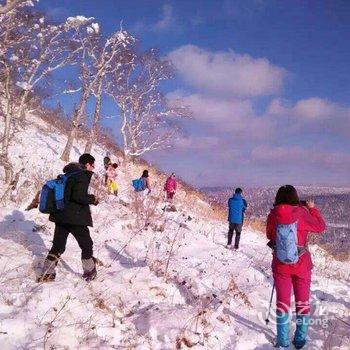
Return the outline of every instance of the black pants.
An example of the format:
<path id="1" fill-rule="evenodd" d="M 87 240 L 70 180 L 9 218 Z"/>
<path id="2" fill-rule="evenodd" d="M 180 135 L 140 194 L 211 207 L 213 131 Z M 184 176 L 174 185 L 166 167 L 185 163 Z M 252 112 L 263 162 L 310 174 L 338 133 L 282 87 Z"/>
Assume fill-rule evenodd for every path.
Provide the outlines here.
<path id="1" fill-rule="evenodd" d="M 72 233 L 82 251 L 81 256 L 82 259 L 88 259 L 92 258 L 93 254 L 93 242 L 90 236 L 89 230 L 87 226 L 60 225 L 56 224 L 55 229 L 52 248 L 49 252 L 47 259 L 52 261 L 59 258 L 60 254 L 61 256 L 65 250 L 67 240 L 69 233 Z"/>
<path id="2" fill-rule="evenodd" d="M 228 240 L 228 245 L 231 245 L 234 231 L 236 232 L 235 239 L 235 248 L 239 248 L 239 245 L 242 228 L 243 224 L 239 224 L 231 223 L 230 221 L 229 225 Z"/>

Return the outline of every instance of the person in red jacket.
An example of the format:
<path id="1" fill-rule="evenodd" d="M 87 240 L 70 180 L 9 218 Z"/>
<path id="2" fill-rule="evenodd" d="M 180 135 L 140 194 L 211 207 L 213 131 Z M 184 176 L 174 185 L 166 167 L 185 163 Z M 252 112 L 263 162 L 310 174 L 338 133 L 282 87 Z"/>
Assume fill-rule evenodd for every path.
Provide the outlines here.
<path id="1" fill-rule="evenodd" d="M 167 196 L 167 200 L 172 201 L 174 197 L 177 187 L 177 185 L 175 173 L 172 173 L 171 176 L 168 177 L 164 186 L 164 191 L 166 191 Z"/>
<path id="2" fill-rule="evenodd" d="M 325 222 L 315 205 L 314 201 L 310 200 L 301 205 L 296 189 L 290 185 L 281 186 L 276 195 L 274 206 L 269 215 L 267 220 L 266 235 L 273 247 L 276 240 L 276 229 L 279 224 L 288 225 L 296 224 L 298 259 L 296 263 L 284 263 L 279 260 L 275 249 L 273 253 L 272 268 L 277 297 L 276 303 L 277 319 L 277 346 L 284 347 L 289 347 L 289 315 L 291 291 L 293 286 L 296 308 L 296 322 L 297 324 L 293 342 L 294 346 L 299 349 L 305 345 L 309 322 L 310 306 L 309 302 L 310 296 L 311 272 L 313 266 L 310 253 L 307 248 L 307 241 L 309 232 L 320 233 L 325 230 Z"/>

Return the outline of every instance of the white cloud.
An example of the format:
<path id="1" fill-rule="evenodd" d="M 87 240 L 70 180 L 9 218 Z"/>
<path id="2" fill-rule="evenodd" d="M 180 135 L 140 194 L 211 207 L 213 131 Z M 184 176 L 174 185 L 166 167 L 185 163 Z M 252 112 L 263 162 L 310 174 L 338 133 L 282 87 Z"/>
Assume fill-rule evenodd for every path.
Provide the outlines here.
<path id="1" fill-rule="evenodd" d="M 312 97 L 312 98 L 300 100 L 296 102 L 294 106 L 290 106 L 287 101 L 279 99 L 273 99 L 270 104 L 267 110 L 268 113 L 274 115 L 286 115 L 303 119 L 308 120 L 316 120 L 325 119 L 341 114 L 345 111 L 343 107 L 327 100 L 316 97 Z"/>
<path id="2" fill-rule="evenodd" d="M 182 149 L 185 150 L 191 149 L 192 150 L 205 150 L 212 149 L 218 146 L 220 142 L 220 138 L 213 136 L 191 136 L 189 137 L 181 137 L 177 139 L 176 140 L 176 148 Z"/>
<path id="3" fill-rule="evenodd" d="M 177 29 L 175 16 L 173 12 L 173 8 L 172 6 L 168 4 L 164 4 L 161 9 L 161 14 L 160 18 L 157 22 L 153 23 L 147 23 L 143 20 L 140 20 L 135 23 L 133 27 L 133 31 L 137 33 L 152 32 L 162 32 L 167 31 L 167 30 L 176 28 Z"/>
<path id="4" fill-rule="evenodd" d="M 304 100 L 298 101 L 293 108 L 293 114 L 294 114 L 302 118 L 309 119 L 323 119 L 331 116 L 338 111 L 340 107 L 335 104 L 329 102 L 320 98 L 312 98 Z"/>
<path id="5" fill-rule="evenodd" d="M 297 101 L 294 105 L 285 100 L 279 99 L 272 100 L 266 112 L 272 121 L 280 121 L 280 123 L 287 123 L 286 117 L 290 122 L 289 128 L 291 132 L 304 134 L 310 132 L 322 132 L 324 136 L 328 135 L 344 136 L 348 139 L 350 135 L 350 108 L 318 97 L 311 97 L 313 98 L 304 99 Z M 276 120 L 276 116 L 281 117 Z"/>
<path id="6" fill-rule="evenodd" d="M 268 145 L 262 145 L 253 149 L 251 153 L 251 159 L 253 162 L 257 162 L 274 166 L 278 165 L 297 168 L 301 166 L 309 166 L 316 167 L 320 169 L 328 169 L 337 171 L 342 170 L 350 170 L 350 154 L 338 153 L 318 150 L 320 149 L 309 149 L 301 146 L 281 147 L 275 147 Z"/>
<path id="7" fill-rule="evenodd" d="M 157 31 L 167 30 L 168 29 L 172 26 L 173 22 L 174 15 L 173 14 L 173 10 L 172 6 L 168 4 L 164 4 L 162 7 L 162 15 L 161 19 L 154 24 L 153 29 Z"/>
<path id="8" fill-rule="evenodd" d="M 185 45 L 169 53 L 168 57 L 171 59 L 182 78 L 190 85 L 201 90 L 215 95 L 248 97 L 274 94 L 281 90 L 286 73 L 283 68 L 273 65 L 266 58 L 254 58 L 249 55 L 238 54 L 231 50 L 226 52 L 212 52 L 193 45 Z"/>
<path id="9" fill-rule="evenodd" d="M 272 100 L 267 108 L 266 112 L 270 115 L 276 115 L 281 116 L 290 113 L 288 108 L 286 106 L 286 102 L 283 100 L 279 98 L 277 98 Z"/>
<path id="10" fill-rule="evenodd" d="M 236 99 L 226 100 L 214 97 L 208 97 L 200 94 L 184 95 L 180 92 L 174 92 L 166 96 L 170 99 L 181 99 L 185 105 L 189 106 L 193 114 L 195 120 L 205 124 L 210 128 L 211 132 L 228 132 L 233 133 L 233 137 L 247 137 L 264 138 L 269 134 L 271 126 L 270 121 L 256 116 L 251 101 L 247 100 L 242 100 Z"/>

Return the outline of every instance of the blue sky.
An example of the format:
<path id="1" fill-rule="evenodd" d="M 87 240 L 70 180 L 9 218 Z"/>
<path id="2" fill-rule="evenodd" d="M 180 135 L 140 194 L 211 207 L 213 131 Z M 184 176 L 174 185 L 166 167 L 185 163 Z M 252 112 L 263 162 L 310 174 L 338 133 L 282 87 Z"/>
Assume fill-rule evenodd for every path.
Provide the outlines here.
<path id="1" fill-rule="evenodd" d="M 63 20 L 67 17 L 76 15 L 93 16 L 101 24 L 104 33 L 108 34 L 118 28 L 122 19 L 124 29 L 129 30 L 138 38 L 143 48 L 155 47 L 164 55 L 172 59 L 177 70 L 177 78 L 165 87 L 169 98 L 180 97 L 194 110 L 194 119 L 184 124 L 184 133 L 175 143 L 173 150 L 150 154 L 147 158 L 167 171 L 174 171 L 195 185 L 277 185 L 286 183 L 341 186 L 350 185 L 350 103 L 349 98 L 350 76 L 349 72 L 350 54 L 350 1 L 273 1 L 255 0 L 233 1 L 130 1 L 108 0 L 92 1 L 40 0 L 38 7 L 54 20 Z M 105 115 L 116 114 L 114 106 L 108 103 L 104 109 Z M 73 104 L 65 98 L 63 102 L 68 110 Z M 116 123 L 112 119 L 108 119 L 107 124 Z"/>

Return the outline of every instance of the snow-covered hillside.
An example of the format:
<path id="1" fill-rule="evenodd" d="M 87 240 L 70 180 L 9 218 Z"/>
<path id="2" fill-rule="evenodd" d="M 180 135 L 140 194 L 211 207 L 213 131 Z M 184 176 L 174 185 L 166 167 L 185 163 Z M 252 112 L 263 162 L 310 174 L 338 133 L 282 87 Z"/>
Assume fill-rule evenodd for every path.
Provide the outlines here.
<path id="1" fill-rule="evenodd" d="M 25 169 L 20 179 L 18 191 L 12 194 L 13 200 L 0 208 L 0 339 L 1 349 L 195 349 L 271 349 L 275 331 L 273 321 L 267 327 L 264 322 L 271 292 L 272 282 L 270 267 L 271 253 L 262 234 L 246 227 L 242 235 L 242 242 L 239 252 L 225 249 L 227 226 L 203 199 L 181 187 L 175 203 L 176 211 L 167 211 L 162 196 L 162 185 L 165 178 L 151 169 L 151 179 L 156 186 L 152 198 L 142 203 L 132 195 L 130 180 L 141 175 L 142 166 L 122 163 L 119 169 L 120 198 L 105 195 L 98 206 L 92 208 L 94 223 L 91 233 L 93 238 L 95 255 L 101 262 L 96 280 L 87 283 L 81 279 L 80 249 L 73 238 L 69 238 L 66 251 L 57 268 L 57 280 L 51 283 L 37 284 L 35 279 L 50 246 L 53 235 L 53 224 L 35 209 L 30 211 L 24 210 L 34 196 L 37 184 L 61 172 L 64 164 L 58 159 L 66 137 L 39 119 L 32 117 L 31 122 L 24 130 L 16 134 L 10 149 L 12 161 L 16 164 L 16 170 Z M 312 306 L 314 317 L 311 325 L 308 349 L 350 349 L 350 287 L 349 262 L 337 262 L 318 246 L 311 246 L 315 266 L 312 287 Z M 97 173 L 102 173 L 102 159 L 106 150 L 96 146 L 92 153 L 96 157 Z M 75 160 L 83 149 L 84 141 L 75 148 L 71 158 Z M 6 187 L 0 182 L 1 191 Z M 96 185 L 93 191 L 100 191 Z"/>

